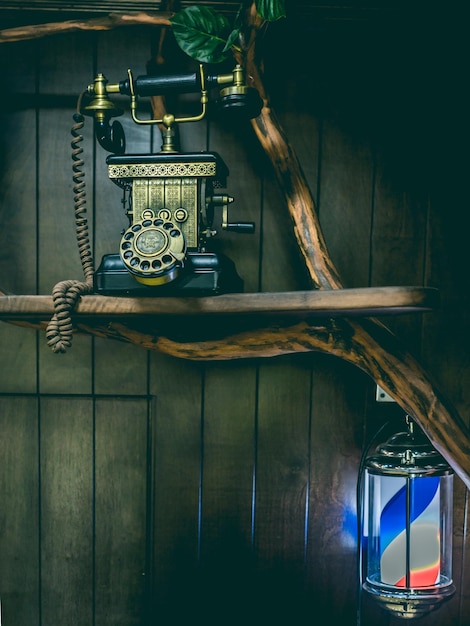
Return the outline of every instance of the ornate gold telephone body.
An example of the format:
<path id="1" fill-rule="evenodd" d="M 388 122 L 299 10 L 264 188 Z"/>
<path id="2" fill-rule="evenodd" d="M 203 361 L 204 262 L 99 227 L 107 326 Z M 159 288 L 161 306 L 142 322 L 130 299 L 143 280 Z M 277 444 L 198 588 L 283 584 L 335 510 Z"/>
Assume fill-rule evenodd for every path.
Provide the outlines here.
<path id="1" fill-rule="evenodd" d="M 178 152 L 175 146 L 175 124 L 200 121 L 206 116 L 209 86 L 221 85 L 220 100 L 223 109 L 241 111 L 249 117 L 255 117 L 260 111 L 261 101 L 256 91 L 245 86 L 242 68 L 238 66 L 229 74 L 209 74 L 201 64 L 198 72 L 186 74 L 133 77 L 130 69 L 126 80 L 110 85 L 103 74 L 98 74 L 92 84 L 88 86 L 87 93 L 92 99 L 82 110 L 84 114 L 93 116 L 96 137 L 103 148 L 112 153 L 107 158 L 109 179 L 124 190 L 129 226 L 122 235 L 118 253 L 105 255 L 94 277 L 94 291 L 105 294 L 132 294 L 141 295 L 176 294 L 193 295 L 243 291 L 243 280 L 238 276 L 233 262 L 224 255 L 210 251 L 210 242 L 216 231 L 213 226 L 216 208 L 222 211 L 221 228 L 242 233 L 254 233 L 254 224 L 250 222 L 229 223 L 228 208 L 234 198 L 219 190 L 225 187 L 228 170 L 218 153 L 207 152 Z M 109 124 L 111 118 L 122 114 L 108 96 L 114 93 L 129 95 L 132 118 L 136 124 L 158 124 L 163 127 L 161 152 L 154 154 L 126 154 L 124 131 L 118 121 Z M 176 118 L 173 114 L 165 114 L 162 119 L 140 119 L 137 114 L 138 96 L 164 95 L 171 92 L 187 93 L 200 91 L 201 111 L 196 116 Z"/>

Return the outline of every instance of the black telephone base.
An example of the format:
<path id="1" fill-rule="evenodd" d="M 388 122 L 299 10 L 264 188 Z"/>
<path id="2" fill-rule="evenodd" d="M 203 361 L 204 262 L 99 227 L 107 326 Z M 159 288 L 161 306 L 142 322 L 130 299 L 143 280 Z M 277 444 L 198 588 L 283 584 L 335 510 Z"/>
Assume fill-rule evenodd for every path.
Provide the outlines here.
<path id="1" fill-rule="evenodd" d="M 204 296 L 243 292 L 243 281 L 237 273 L 233 262 L 225 255 L 206 252 L 189 252 L 185 260 L 185 264 L 177 278 L 167 284 L 156 286 L 149 286 L 139 283 L 127 269 L 118 254 L 109 254 L 104 256 L 99 267 L 94 276 L 94 291 L 105 295 L 140 296 Z"/>

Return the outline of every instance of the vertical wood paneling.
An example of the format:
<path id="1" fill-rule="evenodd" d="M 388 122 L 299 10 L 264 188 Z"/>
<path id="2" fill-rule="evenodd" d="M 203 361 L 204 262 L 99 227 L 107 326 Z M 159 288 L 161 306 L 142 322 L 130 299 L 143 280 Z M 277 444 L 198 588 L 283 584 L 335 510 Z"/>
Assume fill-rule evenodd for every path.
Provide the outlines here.
<path id="1" fill-rule="evenodd" d="M 462 230 L 460 219 L 462 209 L 461 198 L 465 192 L 463 181 L 458 183 L 445 176 L 433 195 L 430 209 L 429 232 L 427 259 L 427 280 L 430 285 L 438 287 L 441 297 L 439 313 L 424 317 L 423 329 L 423 358 L 439 384 L 453 399 L 464 420 L 468 423 L 470 419 L 468 408 L 470 400 L 468 381 L 470 362 L 467 347 L 469 343 L 469 312 L 470 296 L 467 288 L 468 282 L 466 251 L 466 233 Z"/>
<path id="2" fill-rule="evenodd" d="M 369 383 L 362 372 L 331 357 L 318 357 L 312 360 L 313 371 L 310 488 L 307 562 L 308 572 L 307 584 L 319 606 L 334 619 L 342 618 L 347 623 L 354 623 L 356 607 L 355 600 L 358 585 L 356 552 L 357 548 L 357 525 L 356 496 L 365 396 L 364 390 Z M 320 550 L 322 558 L 317 558 Z"/>
<path id="3" fill-rule="evenodd" d="M 329 358 L 317 361 L 322 366 L 314 371 L 312 398 L 312 488 L 311 503 L 312 517 L 309 532 L 309 582 L 315 586 L 319 603 L 335 617 L 353 623 L 356 619 L 358 586 L 356 494 L 365 403 L 372 382 L 360 372 L 337 360 Z M 325 111 L 321 127 L 321 156 L 318 207 L 321 224 L 330 255 L 338 270 L 344 287 L 364 287 L 370 285 L 370 236 L 372 225 L 374 166 L 372 146 L 362 116 L 357 116 L 363 102 L 360 90 L 348 91 L 354 64 L 352 58 L 345 60 L 332 49 L 335 39 L 325 46 L 332 54 L 330 77 L 322 76 L 327 93 L 320 109 Z M 318 544 L 322 545 L 323 558 L 317 561 L 314 555 Z M 331 112 L 325 104 L 333 97 L 338 97 Z M 344 593 L 338 593 L 337 587 L 339 579 Z"/>
<path id="4" fill-rule="evenodd" d="M 204 428 L 204 389 L 205 365 L 176 359 L 160 354 L 151 354 L 149 360 L 149 390 L 156 397 L 157 417 L 154 433 L 155 459 L 153 478 L 154 482 L 154 509 L 151 596 L 151 613 L 152 619 L 185 623 L 194 618 L 197 607 L 201 607 L 200 597 L 204 590 L 200 573 Z M 207 123 L 195 124 L 181 124 L 178 131 L 179 150 L 186 152 L 207 150 Z M 153 140 L 153 152 L 161 151 L 161 133 L 156 128 Z M 176 108 L 182 103 L 171 97 L 166 102 L 167 109 L 177 114 Z M 167 59 L 169 66 L 174 68 L 174 58 L 170 55 Z M 172 46 L 167 37 L 166 45 Z"/>
<path id="5" fill-rule="evenodd" d="M 369 285 L 369 241 L 370 237 L 373 175 L 373 161 L 371 147 L 365 138 L 350 126 L 335 119 L 326 119 L 323 124 L 322 139 L 321 192 L 318 205 L 321 224 L 329 251 L 342 279 L 344 287 L 364 287 Z"/>
<path id="6" fill-rule="evenodd" d="M 38 226 L 39 248 L 39 292 L 43 294 L 51 293 L 54 286 L 58 281 L 73 279 L 84 280 L 76 241 L 72 184 L 71 136 L 72 116 L 75 109 L 75 99 L 86 84 L 92 71 L 91 38 L 87 36 L 70 36 L 47 38 L 41 41 L 39 88 L 40 94 L 51 94 L 52 98 L 70 94 L 74 108 L 67 109 L 59 108 L 41 109 L 39 116 L 38 167 L 39 177 L 39 222 Z M 45 335 L 41 334 L 39 345 L 39 373 L 40 389 L 42 393 L 91 393 L 91 339 L 83 336 L 74 338 L 73 348 L 64 355 L 54 354 L 46 344 Z M 64 58 L 73 59 L 70 71 L 65 71 Z"/>
<path id="7" fill-rule="evenodd" d="M 301 620 L 306 613 L 310 593 L 305 584 L 307 522 L 309 490 L 311 408 L 310 401 L 311 375 L 309 361 L 293 355 L 273 361 L 260 361 L 258 381 L 258 402 L 254 534 L 255 557 L 257 566 L 254 591 L 257 599 L 252 622 L 265 621 L 275 624 Z M 282 194 L 269 164 L 265 163 L 263 174 L 263 207 L 261 277 L 261 291 L 277 291 L 303 289 L 309 284 L 303 264 L 300 259 L 290 217 Z M 315 119 L 311 125 L 291 124 L 292 135 L 288 137 L 294 146 L 300 141 L 317 141 Z M 283 119 L 287 124 L 294 116 L 289 116 L 290 106 L 284 102 Z"/>
<path id="8" fill-rule="evenodd" d="M 463 526 L 458 526 L 454 532 L 454 545 L 457 545 L 454 549 L 454 572 L 458 572 L 456 577 L 459 583 L 457 590 L 459 605 L 459 619 L 462 626 L 468 618 L 470 611 L 470 600 L 468 590 L 468 581 L 470 578 L 470 567 L 468 553 L 470 543 L 469 520 L 469 513 L 468 490 L 465 489 L 465 494 L 461 501 L 463 502 L 462 510 Z M 460 485 L 460 493 L 464 489 L 463 485 Z"/>
<path id="9" fill-rule="evenodd" d="M 326 357 L 316 357 L 312 359 L 313 381 L 311 397 L 312 407 L 311 451 L 311 484 L 308 555 L 308 585 L 313 589 L 319 606 L 336 620 L 355 623 L 356 619 L 358 586 L 356 493 L 367 395 L 372 385 L 370 380 L 361 372 L 338 360 Z M 363 116 L 358 114 L 364 104 L 361 89 L 348 89 L 357 77 L 357 68 L 352 57 L 346 59 L 340 53 L 340 40 L 333 36 L 330 42 L 323 32 L 319 53 L 330 54 L 328 64 L 320 63 L 319 73 L 311 77 L 310 90 L 315 94 L 324 91 L 315 104 L 320 116 L 320 151 L 318 209 L 321 225 L 329 252 L 345 287 L 366 287 L 370 280 L 370 238 L 372 223 L 374 168 L 373 151 Z M 357 54 L 360 59 L 362 47 L 358 44 Z M 317 550 L 321 550 L 322 558 L 316 557 Z M 363 69 L 366 75 L 368 68 L 366 64 Z"/>
<path id="10" fill-rule="evenodd" d="M 306 509 L 308 494 L 310 414 L 310 371 L 299 361 L 281 359 L 277 361 L 271 361 L 260 368 L 259 385 L 255 519 L 255 543 L 258 568 L 257 594 L 259 606 L 258 620 L 264 615 L 268 620 L 278 624 L 289 618 L 297 620 L 302 616 L 301 604 L 304 589 L 302 583 L 305 565 L 305 537 Z"/>
<path id="11" fill-rule="evenodd" d="M 36 293 L 36 159 L 36 128 L 35 109 L 31 106 L 22 111 L 12 112 L 3 112 L 1 117 L 2 127 L 0 138 L 2 149 L 1 175 L 2 227 L 2 245 L 0 258 L 2 266 L 2 289 L 12 292 L 20 289 L 25 293 Z M 30 88 L 34 94 L 34 82 Z M 15 96 L 25 98 L 25 95 Z"/>
<path id="12" fill-rule="evenodd" d="M 0 373 L 0 389 L 2 393 L 33 393 L 36 389 L 37 385 L 36 338 L 36 331 L 30 329 L 26 330 L 20 327 L 15 327 L 9 324 L 4 323 L 0 323 L 1 358 L 8 366 L 2 366 Z"/>
<path id="13" fill-rule="evenodd" d="M 464 421 L 470 423 L 470 394 L 468 382 L 470 374 L 470 360 L 468 356 L 470 309 L 466 230 L 462 228 L 466 191 L 466 179 L 467 159 L 463 147 L 468 143 L 469 129 L 464 112 L 468 107 L 468 95 L 463 96 L 458 78 L 464 70 L 466 53 L 462 47 L 466 48 L 465 38 L 459 36 L 460 25 L 444 51 L 442 47 L 428 46 L 438 57 L 430 84 L 435 84 L 436 74 L 443 88 L 428 109 L 432 120 L 431 131 L 427 126 L 426 135 L 432 158 L 428 158 L 429 182 L 432 192 L 429 214 L 427 258 L 427 280 L 429 284 L 438 286 L 441 294 L 441 307 L 438 315 L 426 316 L 423 325 L 423 355 L 440 388 L 451 398 Z M 454 561 L 453 566 L 457 592 L 450 608 L 459 624 L 463 626 L 469 621 L 470 597 L 468 586 L 470 575 L 468 520 L 468 491 L 457 478 L 454 493 Z M 435 119 L 441 120 L 441 124 L 434 124 Z"/>
<path id="14" fill-rule="evenodd" d="M 305 289 L 310 287 L 311 282 L 300 254 L 294 233 L 293 224 L 281 188 L 265 155 L 259 158 L 260 173 L 263 177 L 263 206 L 261 276 L 260 291 L 276 291 Z M 300 85 L 290 77 L 291 72 L 290 63 L 296 55 L 296 46 L 295 42 L 285 48 L 283 54 L 278 42 L 284 40 L 285 32 L 281 25 L 271 35 L 267 32 L 270 44 L 266 49 L 266 86 L 274 110 L 279 116 L 279 123 L 284 130 L 289 132 L 287 137 L 294 150 L 299 149 L 299 158 L 306 158 L 301 163 L 306 172 L 314 194 L 313 181 L 319 163 L 312 156 L 312 151 L 318 150 L 318 120 L 312 115 L 308 121 L 298 115 L 299 89 Z M 280 76 L 284 76 L 282 82 L 278 81 Z"/>
<path id="15" fill-rule="evenodd" d="M 99 626 L 110 624 L 126 626 L 140 626 L 145 623 L 146 607 L 146 593 L 151 573 L 146 568 L 147 553 L 150 548 L 147 532 L 148 516 L 150 512 L 148 497 L 148 473 L 152 465 L 148 435 L 155 417 L 146 398 L 121 398 L 100 398 L 96 399 L 95 459 L 95 543 L 94 556 L 95 566 L 94 591 L 95 613 L 93 623 Z"/>
<path id="16" fill-rule="evenodd" d="M 231 619 L 243 619 L 246 615 L 246 606 L 239 604 L 238 599 L 250 594 L 253 577 L 253 539 L 252 534 L 255 445 L 256 369 L 245 364 L 211 364 L 206 367 L 204 382 L 204 426 L 201 507 L 201 574 L 198 603 L 200 607 L 201 615 L 206 623 L 217 624 L 229 605 L 233 607 Z"/>
<path id="17" fill-rule="evenodd" d="M 270 165 L 266 164 L 263 180 L 262 253 L 261 264 L 261 274 L 260 291 L 284 291 L 304 289 L 309 287 L 310 283 L 297 246 L 290 216 L 284 198 Z"/>
<path id="18" fill-rule="evenodd" d="M 417 184 L 412 175 L 405 167 L 398 155 L 390 154 L 389 150 L 384 149 L 377 157 L 377 165 L 374 192 L 374 210 L 371 246 L 371 285 L 423 285 L 425 280 L 425 251 L 429 197 L 426 189 Z M 410 351 L 419 356 L 423 315 L 389 317 L 385 320 L 389 328 L 398 335 Z"/>
<path id="19" fill-rule="evenodd" d="M 40 579 L 39 556 L 39 486 L 38 463 L 38 410 L 36 398 L 5 396 L 0 399 L 0 456 L 2 460 L 0 472 L 0 543 L 1 547 L 0 570 L 0 592 L 3 624 L 13 623 L 18 626 L 39 626 L 39 587 Z"/>
<path id="20" fill-rule="evenodd" d="M 123 192 L 108 176 L 106 161 L 108 154 L 96 141 L 95 163 L 91 162 L 84 166 L 89 170 L 94 171 L 94 251 L 95 269 L 99 268 L 103 255 L 118 252 L 122 231 L 128 227 L 129 223 L 122 204 Z M 148 380 L 147 369 L 147 354 L 143 351 L 137 351 L 125 343 L 113 342 L 112 347 L 106 340 L 94 339 L 94 388 L 96 393 L 139 394 L 147 393 Z M 135 77 L 145 74 L 145 63 L 150 57 L 150 29 L 131 28 L 107 32 L 97 41 L 96 72 L 104 73 L 111 84 L 127 78 L 127 68 L 131 69 Z M 150 126 L 139 126 L 132 121 L 128 109 L 128 103 L 123 98 L 119 105 L 127 109 L 122 117 L 117 118 L 122 125 L 126 136 L 126 152 L 134 154 L 150 152 L 151 145 Z M 93 128 L 92 118 L 87 118 L 88 131 Z M 88 82 L 92 82 L 93 76 L 89 75 Z M 148 114 L 138 113 L 143 116 Z"/>
<path id="21" fill-rule="evenodd" d="M 40 293 L 48 293 L 57 281 L 72 278 L 82 279 L 82 273 L 75 236 L 73 195 L 72 188 L 71 129 L 73 123 L 72 116 L 76 109 L 76 102 L 79 94 L 90 80 L 93 66 L 92 47 L 92 36 L 86 33 L 45 38 L 40 41 L 38 89 L 41 96 L 50 96 L 51 105 L 39 111 L 39 149 L 38 160 L 39 182 L 39 227 Z M 60 104 L 60 98 L 66 96 L 70 101 L 70 108 Z M 65 59 L 69 62 L 70 66 L 65 66 Z"/>
<path id="22" fill-rule="evenodd" d="M 249 598 L 253 580 L 253 502 L 254 464 L 256 449 L 255 434 L 257 368 L 254 362 L 207 364 L 204 371 L 201 512 L 200 545 L 200 570 L 198 606 L 202 618 L 208 624 L 218 624 L 228 605 L 232 607 L 230 621 L 246 620 L 246 606 L 237 602 L 240 597 Z M 253 137 L 250 121 L 237 119 L 229 129 L 227 120 L 220 116 L 210 123 L 208 150 L 219 153 L 229 169 L 226 190 L 235 199 L 229 208 L 229 222 L 255 222 L 255 233 L 245 235 L 223 231 L 220 227 L 222 216 L 221 209 L 216 213 L 214 224 L 219 234 L 214 242 L 215 249 L 231 259 L 244 282 L 244 291 L 257 291 L 259 287 L 259 260 L 261 211 L 260 180 L 255 163 L 257 151 L 253 150 Z"/>
<path id="23" fill-rule="evenodd" d="M 36 64 L 30 60 L 36 58 L 37 42 L 22 42 L 16 45 L 1 47 L 0 52 L 0 65 L 5 82 L 23 105 L 19 111 L 0 110 L 0 254 L 0 288 L 7 292 L 35 294 L 37 289 L 36 192 L 36 115 L 32 98 L 36 88 L 35 81 Z M 5 392 L 34 392 L 36 388 L 36 332 L 26 331 L 0 322 L 0 339 L 2 360 L 10 366 L 0 368 L 0 389 Z"/>
<path id="24" fill-rule="evenodd" d="M 154 551 L 151 557 L 154 569 L 152 580 L 152 614 L 164 621 L 170 620 L 181 624 L 194 617 L 194 608 L 198 600 L 198 575 L 200 528 L 200 507 L 202 434 L 202 385 L 204 366 L 185 362 L 158 354 L 151 354 L 151 393 L 156 397 L 155 454 L 154 477 Z"/>
<path id="25" fill-rule="evenodd" d="M 216 211 L 214 226 L 218 233 L 213 242 L 214 248 L 229 257 L 235 264 L 238 273 L 244 282 L 244 292 L 255 292 L 259 290 L 259 264 L 261 239 L 263 235 L 262 223 L 261 168 L 259 164 L 264 158 L 256 142 L 249 120 L 238 119 L 229 127 L 230 116 L 228 112 L 225 117 L 220 113 L 210 125 L 208 151 L 218 153 L 224 161 L 229 171 L 225 192 L 235 199 L 229 206 L 229 222 L 254 222 L 255 232 L 251 234 L 232 233 L 221 229 L 222 217 L 221 207 Z"/>
<path id="26" fill-rule="evenodd" d="M 439 285 L 441 304 L 439 314 L 427 315 L 423 322 L 423 357 L 439 388 L 452 398 L 455 407 L 468 425 L 470 419 L 468 409 L 470 401 L 468 386 L 470 363 L 466 347 L 469 343 L 469 294 L 462 287 L 467 279 L 465 269 L 463 238 L 456 217 L 461 213 L 458 203 L 463 190 L 459 183 L 453 183 L 446 174 L 435 187 L 430 208 L 427 256 L 427 279 L 431 285 Z M 463 625 L 470 605 L 467 589 L 470 570 L 468 555 L 468 493 L 459 479 L 455 476 L 454 501 L 454 562 L 453 573 L 458 592 L 448 608 Z"/>
<path id="27" fill-rule="evenodd" d="M 367 38 L 347 29 L 340 31 L 326 28 L 311 36 L 316 54 L 314 60 L 315 71 L 308 76 L 307 92 L 314 98 L 313 110 L 318 112 L 321 123 L 321 155 L 318 203 L 320 221 L 330 255 L 337 268 L 344 287 L 364 287 L 369 285 L 370 239 L 372 212 L 373 161 L 368 114 L 370 110 L 368 83 L 371 79 L 371 66 L 374 57 Z"/>
<path id="28" fill-rule="evenodd" d="M 45 397 L 40 402 L 40 452 L 41 508 L 40 534 L 41 544 L 41 616 L 43 624 L 56 623 L 72 623 L 78 626 L 90 626 L 93 612 L 93 456 L 93 415 L 91 399 L 76 397 Z"/>

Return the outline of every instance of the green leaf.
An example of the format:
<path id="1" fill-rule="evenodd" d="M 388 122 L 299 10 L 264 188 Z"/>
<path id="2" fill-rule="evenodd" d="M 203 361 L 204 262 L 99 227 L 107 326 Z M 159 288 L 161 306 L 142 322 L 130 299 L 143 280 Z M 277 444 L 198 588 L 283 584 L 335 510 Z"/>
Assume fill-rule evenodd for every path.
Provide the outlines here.
<path id="1" fill-rule="evenodd" d="M 275 21 L 281 18 L 286 17 L 285 4 L 284 0 L 255 0 L 256 8 L 258 13 L 264 20 L 269 21 Z"/>
<path id="2" fill-rule="evenodd" d="M 181 49 L 192 58 L 203 63 L 218 63 L 224 61 L 228 56 L 229 52 L 225 51 L 227 40 L 231 34 L 231 27 L 226 17 L 208 7 L 194 5 L 187 7 L 176 14 L 171 20 L 173 32 L 176 40 Z"/>
<path id="3" fill-rule="evenodd" d="M 233 29 L 230 34 L 227 40 L 223 51 L 226 52 L 230 50 L 230 49 L 238 39 L 240 34 L 240 30 L 238 29 Z"/>

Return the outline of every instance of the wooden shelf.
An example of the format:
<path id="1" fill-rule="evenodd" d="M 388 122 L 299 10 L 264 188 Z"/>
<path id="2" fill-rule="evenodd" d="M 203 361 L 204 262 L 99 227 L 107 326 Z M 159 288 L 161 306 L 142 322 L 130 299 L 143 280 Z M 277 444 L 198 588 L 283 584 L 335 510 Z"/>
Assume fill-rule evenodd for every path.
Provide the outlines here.
<path id="1" fill-rule="evenodd" d="M 286 292 L 248 293 L 226 294 L 207 297 L 123 297 L 96 295 L 83 296 L 73 312 L 73 319 L 93 318 L 126 319 L 139 317 L 210 316 L 328 317 L 373 316 L 431 311 L 438 306 L 439 294 L 436 288 L 410 287 L 384 287 Z M 7 295 L 0 292 L 0 320 L 10 321 L 33 320 L 39 321 L 50 319 L 54 312 L 52 297 L 44 295 Z"/>

